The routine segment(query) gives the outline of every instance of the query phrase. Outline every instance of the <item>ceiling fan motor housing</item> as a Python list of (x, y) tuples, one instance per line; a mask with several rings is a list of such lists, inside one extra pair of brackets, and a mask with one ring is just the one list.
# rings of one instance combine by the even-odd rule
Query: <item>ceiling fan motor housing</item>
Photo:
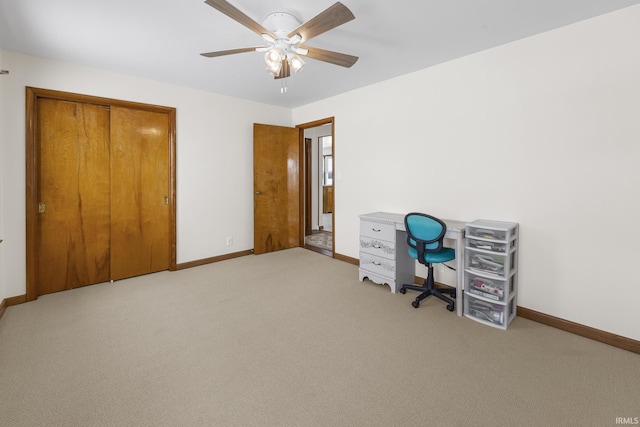
[(263, 22), (263, 26), (277, 36), (278, 39), (288, 39), (287, 35), (292, 31), (301, 25), (300, 21), (293, 15), (285, 12), (276, 12), (268, 15)]

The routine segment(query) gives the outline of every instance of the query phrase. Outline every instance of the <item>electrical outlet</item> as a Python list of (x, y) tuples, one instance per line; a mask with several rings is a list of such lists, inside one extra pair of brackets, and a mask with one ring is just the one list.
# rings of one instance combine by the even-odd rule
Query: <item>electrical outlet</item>
[(231, 236), (230, 236), (226, 238), (226, 245), (229, 246), (233, 245), (233, 240)]

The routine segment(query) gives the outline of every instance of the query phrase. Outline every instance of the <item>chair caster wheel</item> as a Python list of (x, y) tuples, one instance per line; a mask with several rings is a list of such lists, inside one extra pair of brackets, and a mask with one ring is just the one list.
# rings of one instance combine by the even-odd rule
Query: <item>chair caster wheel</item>
[(402, 294), (406, 294), (407, 290), (403, 287), (401, 287), (399, 291)]
[(418, 301), (413, 301), (411, 304), (414, 308), (418, 308), (419, 307), (419, 303)]
[(453, 312), (454, 310), (454, 305), (450, 304), (448, 306), (447, 304), (447, 309), (448, 311)]

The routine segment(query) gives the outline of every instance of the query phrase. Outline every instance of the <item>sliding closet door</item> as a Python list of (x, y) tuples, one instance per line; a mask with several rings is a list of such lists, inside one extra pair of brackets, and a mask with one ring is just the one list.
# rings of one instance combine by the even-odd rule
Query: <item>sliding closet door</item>
[(38, 295), (164, 270), (175, 270), (175, 109), (171, 108), (27, 87), (26, 98), (26, 283), (28, 301), (36, 299)]
[(169, 197), (170, 193), (169, 158), (170, 151), (169, 140), (169, 115), (165, 113), (111, 106), (111, 276), (113, 280), (169, 269), (170, 261), (170, 214)]
[(38, 147), (38, 187), (37, 242), (36, 254), (37, 272), (36, 281), (38, 294), (45, 294), (109, 280), (110, 260), (109, 244), (110, 230), (109, 110), (104, 106), (42, 98), (37, 103), (36, 143)]

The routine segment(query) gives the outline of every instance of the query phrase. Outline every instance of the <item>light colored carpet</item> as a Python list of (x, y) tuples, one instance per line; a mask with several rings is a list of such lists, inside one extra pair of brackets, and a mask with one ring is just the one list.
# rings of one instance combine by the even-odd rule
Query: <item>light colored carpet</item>
[(389, 287), (359, 281), (356, 266), (298, 248), (264, 255), (249, 256), (175, 272), (164, 272), (40, 297), (37, 301), (8, 308), (0, 322), (0, 426), (499, 426), (616, 426), (616, 417), (640, 417), (640, 356), (517, 317), (505, 332), (451, 314), (440, 301), (428, 299), (417, 310), (410, 306), (413, 295), (390, 294)]

